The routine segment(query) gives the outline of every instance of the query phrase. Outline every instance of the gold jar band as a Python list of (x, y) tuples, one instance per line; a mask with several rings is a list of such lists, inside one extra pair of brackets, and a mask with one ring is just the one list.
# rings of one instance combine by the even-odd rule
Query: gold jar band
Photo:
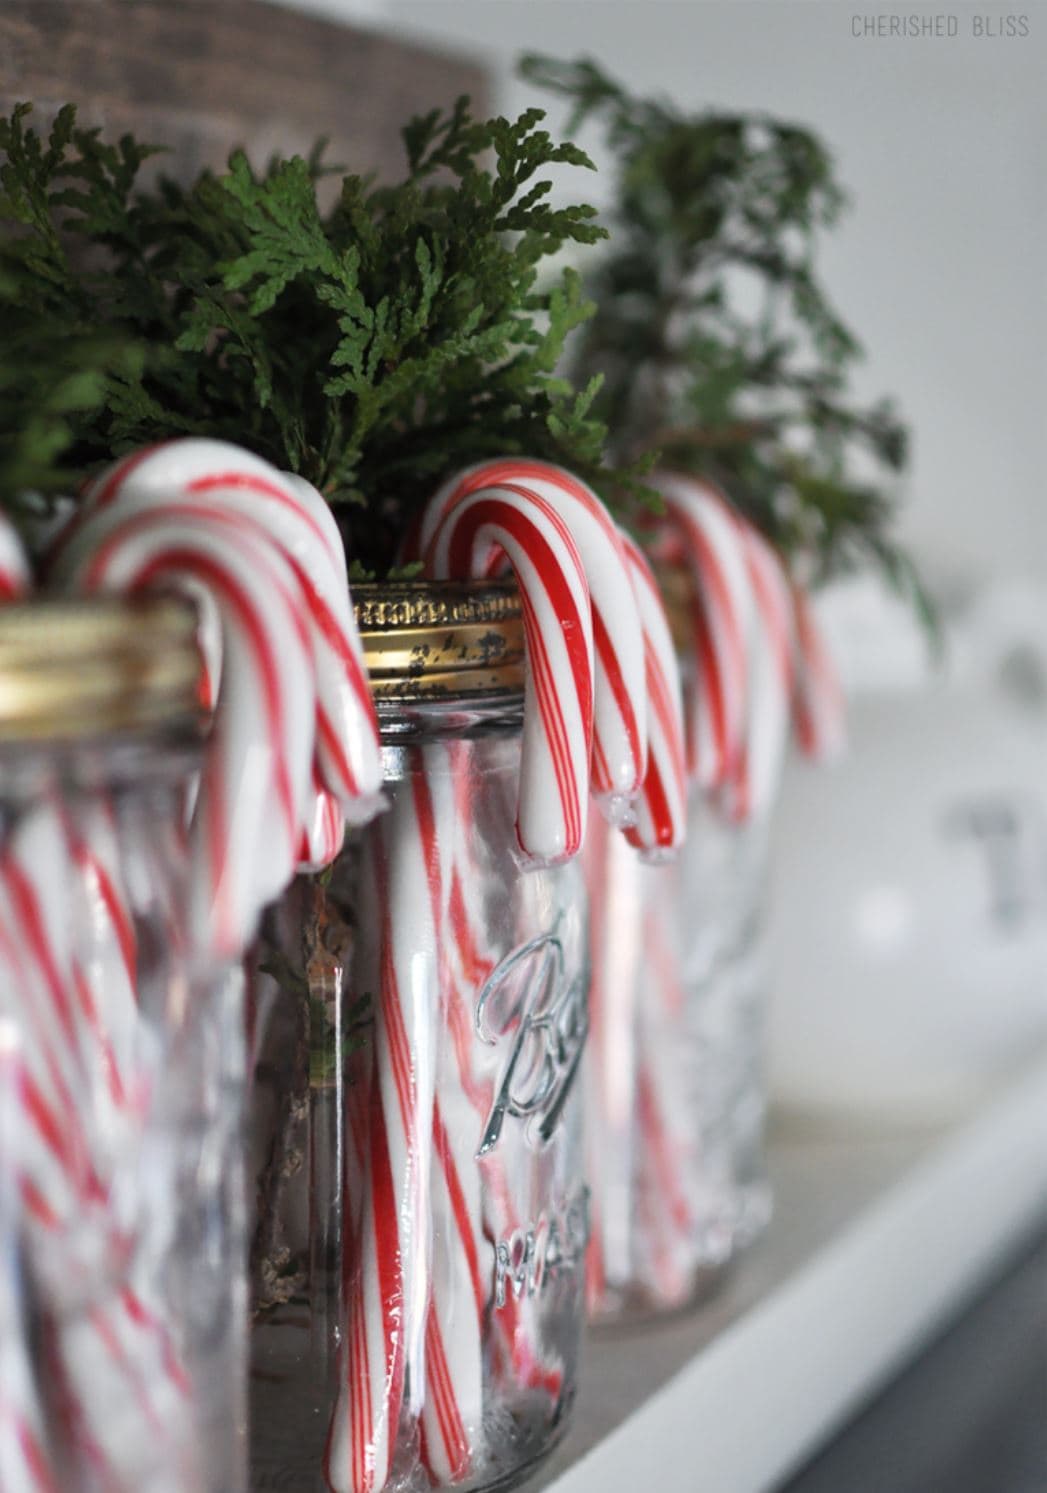
[(416, 582), (354, 583), (353, 600), (372, 690), (377, 701), (408, 702), (434, 698), (463, 699), (511, 697), (522, 692), (524, 680), (524, 633), (520, 595), (514, 582)]
[(200, 719), (201, 658), (196, 641), (196, 611), (189, 603), (173, 597), (144, 597), (74, 599), (42, 597), (0, 608), (0, 741), (71, 740), (118, 731), (198, 726)]
[[(176, 597), (143, 597), (74, 599), (42, 597), (0, 608), (0, 741), (71, 740), (116, 731), (199, 724), (201, 669), (195, 607)], [(354, 605), (373, 693), (378, 701), (406, 703), (435, 698), (464, 700), (510, 698), (522, 693), (525, 668), (524, 634), (520, 596), (514, 582), (397, 582), (353, 585)]]

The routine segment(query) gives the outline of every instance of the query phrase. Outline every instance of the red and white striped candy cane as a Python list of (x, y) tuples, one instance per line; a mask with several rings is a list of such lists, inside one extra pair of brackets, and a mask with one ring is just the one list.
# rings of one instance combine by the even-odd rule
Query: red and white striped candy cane
[[(76, 1477), (78, 1486), (122, 1490), (142, 1487), (180, 1489), (192, 1483), (189, 1385), (177, 1360), (162, 1311), (148, 1301), (136, 1161), (157, 1054), (137, 1010), (135, 941), (111, 808), (98, 798), (64, 805), (47, 797), (9, 827), (0, 858), (0, 1003), (21, 1043), (17, 1070), (18, 1126), (15, 1156), (27, 1259), (45, 1342), (52, 1431), (57, 1435), (57, 1482)], [(24, 586), (28, 570), (4, 533), (0, 588), (8, 595)], [(33, 1442), (30, 1486), (47, 1484), (52, 1448)]]
[[(467, 1285), (486, 1283), (487, 1367), (495, 1395), (512, 1396), (519, 1387), (544, 1393), (556, 1404), (563, 1387), (562, 1364), (551, 1360), (526, 1301), (518, 1301), (511, 1292), (501, 1306), (490, 1303), (494, 1244), (513, 1236), (523, 1223), (514, 1196), (505, 1151), (497, 1147), (476, 1159), (477, 1138), (488, 1123), (495, 1098), (495, 1083), (486, 1068), (483, 1045), (478, 1043), (475, 1021), (480, 992), (504, 953), (492, 942), (488, 911), (482, 900), (486, 871), (476, 854), (487, 833), (477, 822), (479, 813), (507, 821), (511, 807), (498, 801), (477, 802), (470, 753), (483, 748), (461, 740), (447, 745), (454, 799), (452, 875), (449, 910), (449, 971), (443, 994), (443, 1067), (437, 1081), (440, 1096), (450, 1095), (459, 1122), (445, 1126), (460, 1154), (459, 1173), (467, 1176), (470, 1160), (477, 1180), (462, 1190), (465, 1207), (456, 1209), (456, 1225), (461, 1236), (460, 1248), (469, 1254), (468, 1221), (475, 1230), (477, 1269), (470, 1262), (459, 1283), (459, 1298)], [(467, 1304), (459, 1317), (472, 1325), (473, 1309)], [(501, 791), (496, 779), (488, 784), (493, 794)], [(473, 1463), (481, 1451), (476, 1437)], [(590, 833), (605, 822), (590, 822)]]
[(426, 1387), (421, 1419), (423, 1461), (435, 1486), (451, 1486), (467, 1479), (482, 1458), (484, 1383), (484, 1320), (492, 1275), (491, 1248), (483, 1233), (479, 1166), (466, 1149), (475, 1121), (465, 1110), (468, 1103), (459, 1087), (443, 1086), (434, 1107), (432, 1195), (433, 1257), (432, 1294), (426, 1328)]
[(683, 982), (678, 927), (680, 896), (670, 896), (661, 872), (655, 881), (648, 872), (643, 909), (643, 950), (652, 985), (636, 1006), (636, 1045), (636, 1270), (653, 1304), (663, 1309), (683, 1304), (694, 1287), (697, 1259), (696, 1220), (699, 1204), (694, 1183), (699, 1144), (695, 1130), (693, 1056), (685, 1039), (687, 991)]
[[(492, 1276), (491, 1250), (483, 1234), (474, 1136), (489, 1107), (470, 1080), (473, 1035), (467, 982), (479, 974), (479, 956), (463, 937), (463, 890), (453, 861), (461, 827), (458, 819), (464, 783), (457, 775), (463, 743), (451, 743), (435, 752), (419, 753), (413, 767), (427, 778), (415, 797), (424, 806), (426, 791), (431, 811), (418, 818), (432, 821), (428, 847), (420, 850), (428, 868), (438, 868), (438, 874), (427, 876), (435, 937), (439, 945), (440, 990), (433, 992), (437, 1097), (433, 1101), (429, 1215), (415, 1224), (431, 1234), (431, 1291), (425, 1318), (424, 1379), (416, 1365), (418, 1393), (424, 1392), (420, 1415), (423, 1460), (434, 1484), (461, 1482), (475, 1467), (481, 1454), (483, 1394), (483, 1317)], [(376, 1328), (375, 1270), (362, 1267), (361, 1255), (373, 1251), (371, 1231), (381, 1211), (369, 1166), (372, 1143), (370, 1124), (388, 1128), (380, 1103), (373, 1106), (359, 1096), (373, 1094), (370, 1077), (354, 1085), (348, 1154), (346, 1225), (350, 1321), (357, 1327), (357, 1362), (366, 1345), (358, 1331), (367, 1314)], [(345, 1397), (337, 1416), (347, 1417), (351, 1459), (366, 1479), (366, 1459), (353, 1456), (352, 1444), (367, 1436), (367, 1417), (376, 1420), (373, 1400), (359, 1392), (353, 1397), (348, 1379), (353, 1363), (347, 1359), (342, 1369)], [(378, 988), (386, 947), (358, 947), (356, 978), (361, 988)], [(360, 926), (381, 927), (383, 914), (366, 876)], [(367, 1227), (361, 1235), (359, 1212), (362, 1201), (367, 1211)], [(363, 1300), (370, 1283), (373, 1299)]]
[[(5, 994), (25, 1043), (20, 1079), (21, 1131), (18, 1164), (32, 1275), (43, 1315), (49, 1383), (60, 1423), (62, 1463), (86, 1479), (84, 1485), (126, 1491), (144, 1486), (179, 1489), (192, 1482), (189, 1388), (161, 1316), (133, 1280), (139, 1269), (136, 1207), (127, 1207), (140, 1115), (131, 1112), (129, 1080), (96, 1070), (95, 1057), (119, 1062), (118, 1049), (99, 1028), (113, 1022), (116, 1012), (97, 1009), (81, 957), (91, 952), (83, 930), (99, 909), (85, 908), (81, 866), (71, 853), (66, 816), (46, 804), (23, 815), (10, 834), (0, 862), (0, 950)], [(106, 967), (112, 926), (104, 915), (92, 938)]]
[(795, 690), (793, 708), (798, 741), (805, 755), (817, 761), (830, 761), (839, 756), (846, 746), (846, 703), (840, 678), (808, 594), (800, 585), (793, 585), (793, 600), (797, 645)]
[(325, 1461), (325, 1480), (336, 1493), (373, 1493), (388, 1481), (402, 1413), (421, 1414), (427, 1391), (425, 1357), (432, 1254), (430, 1225), (436, 1023), (443, 964), (442, 936), (446, 920), (446, 854), (437, 833), (427, 772), (408, 770), (386, 814), (365, 839), (369, 862), (360, 873), (375, 889), (377, 924), (371, 931), (380, 946), (366, 1179), (351, 1273), (346, 1285), (346, 1347)]
[[(475, 1018), (478, 994), (498, 963), (499, 953), (493, 942), (486, 910), (480, 900), (485, 872), (478, 855), (478, 846), (483, 842), (484, 830), (478, 824), (478, 807), (472, 778), (474, 743), (453, 740), (447, 744), (450, 775), (454, 795), (452, 832), (453, 842), (449, 904), (450, 936), (448, 941), (452, 977), (447, 984), (444, 1016), (450, 1049), (454, 1051), (459, 1088), (469, 1101), (474, 1119), (486, 1125), (496, 1095), (493, 1078), (478, 1071)], [(498, 813), (508, 812), (508, 804), (499, 803)]]
[(22, 1036), (17, 1023), (8, 1016), (11, 997), (8, 973), (2, 962), (3, 940), (0, 936), (0, 986), (9, 986), (0, 996), (0, 1486), (12, 1493), (59, 1493), (47, 1434), (37, 1375), (31, 1361), (25, 1287), (19, 1260), (23, 1210), (18, 1184), (24, 1163), (26, 1118), (22, 1111)]
[(666, 502), (668, 523), (691, 578), (691, 608), (696, 678), (693, 705), (688, 723), (690, 767), (698, 784), (709, 791), (729, 783), (743, 748), (749, 696), (749, 639), (755, 600), (737, 517), (719, 490), (693, 477), (661, 472), (651, 479)]
[(481, 1175), (476, 1155), (479, 1120), (474, 1107), (474, 1073), (462, 1067), (461, 1038), (476, 1039), (456, 1029), (462, 1006), (474, 1006), (476, 993), (467, 963), (477, 952), (460, 946), (463, 901), (471, 889), (461, 878), (466, 849), (461, 840), (473, 818), (462, 820), (463, 792), (468, 792), (464, 742), (422, 751), (418, 769), (426, 775), (432, 814), (431, 858), (440, 864), (440, 901), (433, 914), (439, 921), (441, 983), (436, 1022), (436, 1084), (433, 1117), (433, 1155), (431, 1179), (432, 1275), (425, 1344), (426, 1380), (421, 1419), (422, 1457), (435, 1486), (453, 1486), (471, 1476), (483, 1458), (484, 1324), (493, 1276), (493, 1253), (483, 1230)]
[[(26, 1347), (27, 1332), (15, 1249), (9, 1246), (0, 1260), (0, 1484), (7, 1493), (61, 1493), (49, 1452), (41, 1402)], [(0, 1226), (6, 1233), (15, 1229), (14, 1218), (5, 1219)]]
[[(3, 1242), (0, 1263), (0, 1484), (11, 1493), (59, 1493), (48, 1445), (38, 1382), (29, 1354), (22, 1285), (17, 1276), (18, 1248), (16, 1242), (24, 1209), (20, 1185), (27, 1177), (25, 1146), (32, 1143), (32, 1119), (22, 1105), (25, 1035), (20, 1017), (23, 1009), (4, 950), (18, 948), (15, 929), (0, 931), (0, 1172)], [(0, 601), (16, 600), (26, 594), (30, 586), (29, 562), (11, 525), (0, 520)]]
[(417, 541), (423, 556), (443, 517), (462, 496), (487, 488), (505, 486), (533, 492), (546, 501), (565, 523), (582, 559), (591, 597), (594, 650), (594, 726), (592, 746), (592, 791), (609, 819), (617, 824), (632, 822), (633, 804), (645, 780), (647, 753), (647, 716), (645, 698), (645, 663), (640, 623), (629, 579), (629, 567), (621, 534), (600, 500), (584, 482), (551, 463), (516, 456), (478, 463), (445, 483), (424, 511)]
[(749, 646), (749, 677), (748, 706), (744, 742), (732, 779), (722, 795), (729, 816), (737, 821), (763, 817), (773, 809), (778, 796), (788, 737), (794, 687), (795, 637), (793, 606), (788, 577), (776, 552), (749, 522), (739, 518), (739, 528), (755, 600)]
[(644, 642), (648, 731), (648, 766), (638, 803), (636, 824), (626, 831), (629, 842), (653, 859), (675, 851), (685, 839), (687, 791), (683, 707), (679, 665), (661, 595), (647, 559), (630, 535), (621, 536), (637, 601)]
[(137, 987), (137, 947), (113, 806), (99, 799), (84, 802), (75, 814), (67, 810), (62, 815), (66, 847), (77, 873), (76, 891), (81, 940), (73, 958), (72, 973), (80, 1033), (80, 1063), (90, 1081), (93, 1112), (104, 1135), (114, 1135), (119, 1127), (128, 1127), (137, 1136), (145, 1119), (153, 1074), (160, 1059), (156, 1034), (140, 1016)]
[(609, 1293), (629, 1279), (634, 1221), (631, 1203), (634, 1156), (636, 1054), (636, 1004), (641, 957), (640, 884), (643, 870), (633, 852), (601, 822), (592, 822), (583, 855), (590, 910), (591, 977), (589, 995), (589, 1030), (583, 1076), (586, 1088), (586, 1179), (591, 1190), (590, 1229), (586, 1275), (587, 1297), (593, 1311), (607, 1304)]
[(189, 514), (211, 505), (263, 531), (294, 572), (308, 618), (316, 675), (315, 800), (303, 823), (302, 863), (308, 866), (326, 865), (341, 846), (344, 823), (365, 823), (379, 807), (382, 777), (378, 728), (351, 603), (343, 543), (329, 506), (312, 485), (229, 443), (199, 438), (174, 441), (133, 454), (101, 476), (85, 494), (86, 513), (115, 508), (128, 512), (185, 501)]
[[(94, 798), (56, 813), (61, 835), (54, 854), (66, 856), (71, 866), (71, 991), (79, 1034), (80, 1070), (89, 1119), (86, 1129), (91, 1170), (102, 1188), (95, 1228), (110, 1241), (100, 1289), (91, 1293), (90, 1310), (55, 1324), (60, 1368), (68, 1385), (81, 1387), (77, 1398), (91, 1425), (107, 1424), (97, 1441), (109, 1451), (110, 1462), (133, 1488), (149, 1456), (153, 1461), (152, 1483), (179, 1489), (199, 1476), (190, 1430), (190, 1383), (174, 1347), (166, 1304), (155, 1296), (150, 1249), (164, 1250), (173, 1217), (156, 1218), (143, 1198), (140, 1156), (163, 1055), (161, 1037), (138, 1006), (138, 949), (125, 870), (135, 873), (120, 848), (114, 806)], [(126, 1460), (141, 1425), (147, 1426), (151, 1448), (139, 1447), (134, 1465)], [(52, 928), (63, 913), (58, 897), (50, 906)], [(38, 904), (45, 910), (49, 890), (40, 886)], [(29, 860), (33, 874), (38, 874), (36, 855)]]
[(217, 957), (237, 957), (251, 937), (260, 911), (286, 888), (297, 864), (303, 820), (312, 790), (315, 700), (310, 642), (293, 576), (279, 552), (239, 516), (177, 504), (124, 513), (116, 505), (83, 524), (60, 554), (62, 577), (80, 590), (128, 593), (159, 588), (205, 588), (218, 608), (222, 631), (222, 685), (194, 812), (191, 839), (192, 929), (204, 946)]
[(677, 904), (673, 867), (644, 867), (624, 843), (593, 826), (585, 853), (592, 922), (592, 970), (589, 1047), (586, 1071), (588, 1123), (587, 1177), (592, 1189), (592, 1230), (587, 1259), (587, 1296), (592, 1313), (613, 1309), (618, 1292), (641, 1286), (652, 1303), (668, 1307), (686, 1298), (694, 1272), (693, 1212), (688, 1193), (693, 1135), (693, 1097), (688, 1090), (688, 1051), (681, 1041), (683, 986), (673, 920)]
[(15, 600), (25, 595), (30, 588), (30, 574), (28, 561), (17, 535), (8, 522), (0, 520), (0, 602)]
[(522, 853), (536, 863), (554, 864), (578, 854), (585, 836), (593, 722), (593, 638), (592, 613), (584, 565), (567, 526), (549, 503), (527, 488), (505, 485), (472, 491), (459, 499), (441, 516), (426, 550), (426, 571), (435, 579), (463, 579), (486, 573), (493, 546), (504, 550), (521, 590), (528, 664), (525, 695), (517, 834)]

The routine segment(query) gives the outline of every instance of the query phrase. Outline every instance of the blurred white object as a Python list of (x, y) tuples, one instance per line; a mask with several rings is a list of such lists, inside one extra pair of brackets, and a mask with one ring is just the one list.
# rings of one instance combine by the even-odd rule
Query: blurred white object
[(913, 613), (911, 605), (891, 590), (879, 577), (868, 573), (839, 583), (816, 595), (816, 614), (832, 649), (847, 698), (880, 693), (896, 694), (925, 688), (935, 670), (930, 638)]
[(826, 597), (824, 608), (851, 697), (849, 754), (836, 768), (815, 771), (793, 761), (782, 797), (770, 905), (770, 934), (774, 976), (770, 1045), (772, 1095), (781, 1107), (931, 1120), (968, 1105), (1047, 1038), (1047, 593), (1019, 583), (986, 591), (947, 627), (947, 666), (935, 669), (917, 623), (865, 581)]

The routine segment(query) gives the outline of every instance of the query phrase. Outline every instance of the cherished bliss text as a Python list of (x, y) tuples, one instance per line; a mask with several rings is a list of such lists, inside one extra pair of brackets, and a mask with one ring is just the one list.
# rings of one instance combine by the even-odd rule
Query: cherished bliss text
[(930, 13), (926, 12), (905, 14), (856, 12), (851, 15), (851, 33), (854, 38), (889, 39), (955, 38), (962, 35), (988, 39), (1017, 39), (1030, 36), (1030, 19), (1027, 14), (965, 11)]

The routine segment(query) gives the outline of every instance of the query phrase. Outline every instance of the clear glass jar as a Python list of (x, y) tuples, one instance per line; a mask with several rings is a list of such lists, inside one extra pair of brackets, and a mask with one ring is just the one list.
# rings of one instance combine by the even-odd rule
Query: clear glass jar
[(694, 789), (689, 806), (687, 840), (678, 858), (670, 864), (645, 865), (620, 834), (593, 820), (586, 849), (586, 872), (592, 910), (591, 1038), (587, 1077), (588, 1170), (592, 1192), (588, 1284), (589, 1314), (599, 1321), (677, 1309), (711, 1292), (738, 1249), (756, 1237), (770, 1217), (770, 1197), (764, 1165), (763, 1137), (765, 1102), (762, 1057), (766, 981), (762, 909), (767, 856), (766, 824), (730, 824)]
[(0, 609), (0, 1203), (7, 1218), (0, 1258), (0, 1312), (3, 1322), (0, 1392), (8, 1415), (0, 1436), (0, 1486), (82, 1493), (233, 1493), (246, 1487), (245, 1216), (241, 1152), (244, 1057), (241, 980), (194, 953), (187, 908), (186, 791), (200, 758), (199, 666), (193, 610), (172, 599), (40, 601)]
[(583, 879), (578, 865), (524, 871), (517, 860), (514, 824), (519, 775), (523, 648), (518, 596), (510, 586), (356, 587), (357, 612), (383, 731), (388, 810), (368, 827), (352, 831), (330, 873), (300, 878), (263, 930), (255, 986), (259, 1030), (251, 1129), (256, 1205), (252, 1260), (252, 1486), (256, 1489), (506, 1487), (523, 1477), (561, 1434), (572, 1402), (583, 1319), (587, 1194), (582, 1178), (581, 1086), (576, 1079), (587, 1027), (588, 956)]

